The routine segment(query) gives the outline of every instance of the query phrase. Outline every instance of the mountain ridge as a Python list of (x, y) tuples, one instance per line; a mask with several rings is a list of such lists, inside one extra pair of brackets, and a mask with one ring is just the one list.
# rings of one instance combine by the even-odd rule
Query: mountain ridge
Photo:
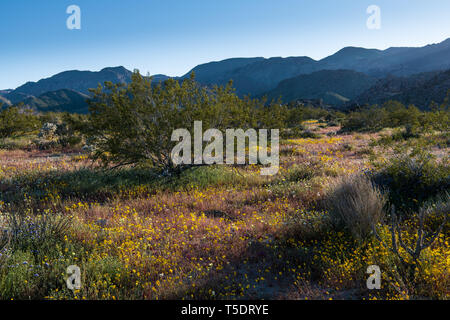
[(125, 82), (130, 82), (132, 72), (122, 66), (118, 67), (112, 67), (104, 68), (98, 72), (92, 71), (84, 71), (74, 70), (64, 71), (51, 77), (42, 79), (36, 82), (28, 82), (5, 95), (4, 98), (9, 99), (12, 103), (16, 103), (22, 101), (17, 95), (27, 95), (27, 97), (37, 97), (44, 93), (64, 89), (71, 89), (85, 94), (89, 93), (89, 88), (95, 88), (99, 83), (102, 84), (106, 81), (110, 81), (114, 83)]
[[(450, 69), (450, 37), (442, 42), (421, 47), (391, 47), (384, 50), (363, 48), (351, 46), (345, 47), (331, 55), (320, 60), (316, 60), (304, 56), (283, 58), (279, 57), (266, 58), (262, 57), (234, 58), (210, 62), (198, 65), (180, 77), (171, 77), (161, 74), (152, 76), (156, 83), (171, 78), (182, 80), (190, 76), (193, 71), (199, 83), (206, 86), (227, 84), (231, 79), (239, 96), (249, 95), (254, 96), (271, 95), (282, 92), (286, 101), (290, 97), (305, 99), (312, 97), (321, 97), (335, 104), (345, 104), (361, 95), (370, 88), (365, 88), (369, 78), (381, 80), (393, 77), (394, 81), (406, 82), (401, 78), (414, 77), (419, 74), (429, 72), (440, 72)], [(110, 81), (114, 83), (130, 83), (132, 72), (123, 67), (124, 66), (103, 68), (99, 71), (89, 71), (69, 70), (35, 82), (28, 82), (13, 90), (1, 90), (0, 95), (0, 101), (8, 105), (26, 101), (45, 109), (43, 104), (37, 101), (41, 95), (65, 89), (76, 91), (80, 94), (89, 94), (88, 89), (96, 87), (106, 81)], [(302, 91), (294, 84), (302, 76), (311, 75), (321, 88), (311, 88), (310, 92)], [(336, 83), (334, 88), (332, 81), (326, 81), (326, 71), (330, 77), (340, 74), (341, 80), (348, 83)], [(442, 84), (434, 84), (440, 88), (447, 85), (446, 78), (441, 77)], [(344, 75), (341, 70), (348, 70), (361, 74), (348, 73)], [(290, 79), (290, 85), (282, 84), (281, 92), (279, 87), (283, 82)], [(358, 83), (353, 80), (359, 77), (364, 82)], [(63, 99), (64, 106), (72, 105)], [(48, 97), (44, 97), (50, 99), (52, 108), (54, 101)], [(73, 95), (78, 102), (79, 96)], [(378, 97), (383, 98), (382, 91)], [(319, 76), (313, 73), (320, 72)], [(373, 90), (377, 92), (382, 89)]]

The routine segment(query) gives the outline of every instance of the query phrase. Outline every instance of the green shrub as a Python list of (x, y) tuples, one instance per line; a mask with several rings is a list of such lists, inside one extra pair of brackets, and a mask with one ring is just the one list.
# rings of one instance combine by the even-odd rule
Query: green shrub
[(366, 107), (349, 113), (343, 122), (342, 131), (377, 131), (386, 128), (391, 128), (406, 127), (406, 131), (403, 134), (403, 139), (407, 139), (411, 137), (417, 137), (420, 132), (428, 132), (434, 130), (440, 130), (444, 131), (448, 129), (449, 109), (444, 105), (431, 111), (425, 112), (420, 111), (417, 107), (413, 106), (406, 107), (398, 101), (389, 101), (380, 106), (376, 106)]
[(389, 202), (402, 212), (406, 213), (410, 213), (418, 210), (424, 202), (450, 188), (450, 169), (446, 160), (439, 161), (430, 153), (423, 150), (413, 150), (404, 154), (403, 153), (390, 159), (385, 164), (375, 164), (378, 169), (372, 176), (378, 186), (389, 190)]
[(343, 132), (354, 131), (369, 131), (380, 130), (386, 122), (387, 114), (386, 110), (375, 107), (371, 107), (360, 111), (351, 112), (343, 122), (342, 130)]
[(33, 115), (30, 110), (23, 110), (18, 107), (8, 107), (2, 110), (1, 105), (0, 106), (0, 139), (4, 139), (10, 137), (21, 135), (31, 132), (37, 129), (39, 125), (39, 121), (36, 116)]
[(320, 240), (327, 236), (327, 234), (330, 230), (329, 220), (327, 218), (326, 213), (318, 211), (311, 211), (297, 210), (288, 216), (285, 222), (286, 232), (289, 238), (299, 239), (301, 241), (310, 242), (308, 241)]
[[(439, 227), (442, 222), (450, 213), (450, 195), (446, 190), (444, 193), (437, 196), (427, 201), (420, 209), (420, 210), (428, 220), (426, 222), (424, 227), (426, 231), (432, 233), (439, 229)], [(443, 229), (443, 233), (447, 235), (449, 234), (450, 224), (449, 220)]]
[(265, 102), (248, 98), (240, 99), (235, 93), (230, 83), (224, 87), (207, 88), (195, 82), (194, 75), (180, 83), (174, 79), (170, 79), (153, 87), (150, 80), (135, 72), (132, 76), (132, 81), (128, 86), (116, 85), (106, 82), (104, 88), (100, 86), (92, 91), (94, 97), (89, 101), (90, 109), (89, 123), (85, 128), (86, 139), (93, 148), (92, 157), (106, 165), (124, 166), (128, 165), (145, 164), (164, 169), (171, 173), (176, 173), (190, 167), (190, 165), (177, 165), (172, 160), (171, 153), (173, 148), (177, 143), (171, 139), (174, 130), (182, 128), (191, 129), (195, 121), (202, 121), (203, 129), (214, 128), (221, 130), (229, 128), (240, 128), (244, 129), (264, 127), (273, 128), (282, 128), (286, 114), (283, 107), (278, 105), (265, 106)]
[(318, 164), (296, 164), (291, 167), (288, 170), (285, 174), (284, 177), (285, 180), (295, 182), (303, 180), (309, 180), (316, 176), (321, 175), (322, 171), (323, 173), (322, 167)]
[(304, 130), (303, 132), (299, 133), (298, 138), (303, 138), (307, 139), (308, 138), (313, 139), (317, 139), (321, 138), (321, 135), (310, 130)]

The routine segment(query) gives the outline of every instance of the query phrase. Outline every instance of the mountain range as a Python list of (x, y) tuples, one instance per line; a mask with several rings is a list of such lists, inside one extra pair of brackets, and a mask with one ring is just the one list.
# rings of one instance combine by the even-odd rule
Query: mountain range
[[(249, 95), (259, 97), (266, 96), (271, 99), (281, 98), (284, 102), (306, 99), (319, 99), (328, 105), (341, 108), (352, 104), (368, 104), (381, 103), (392, 98), (426, 109), (432, 101), (441, 102), (450, 88), (450, 38), (440, 43), (417, 48), (407, 47), (394, 47), (384, 50), (347, 47), (324, 59), (316, 60), (307, 57), (235, 58), (198, 65), (184, 75), (174, 79), (181, 80), (187, 78), (193, 71), (199, 83), (206, 86), (215, 85), (223, 85), (232, 79), (237, 95)], [(132, 72), (122, 67), (104, 68), (97, 72), (72, 70), (63, 72), (48, 78), (33, 82), (29, 82), (13, 90), (0, 90), (0, 103), (7, 105), (21, 103), (39, 111), (58, 111), (87, 112), (88, 89), (108, 81), (115, 83), (130, 83)], [(163, 75), (154, 75), (154, 81), (162, 81), (170, 77)]]

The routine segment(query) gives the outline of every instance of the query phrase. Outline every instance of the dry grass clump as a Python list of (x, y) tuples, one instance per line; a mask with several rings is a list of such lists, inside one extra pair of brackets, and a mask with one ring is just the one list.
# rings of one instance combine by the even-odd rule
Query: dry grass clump
[(332, 224), (336, 229), (349, 231), (351, 235), (357, 239), (363, 239), (370, 235), (372, 229), (372, 225), (381, 222), (384, 216), (384, 207), (386, 203), (386, 196), (364, 175), (353, 175), (349, 176), (344, 176), (332, 184), (330, 190), (324, 200), (324, 205), (328, 212)]

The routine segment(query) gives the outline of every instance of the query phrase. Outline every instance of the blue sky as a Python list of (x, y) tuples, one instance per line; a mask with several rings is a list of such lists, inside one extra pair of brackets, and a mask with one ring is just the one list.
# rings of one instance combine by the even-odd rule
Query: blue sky
[[(450, 1), (446, 0), (279, 0), (40, 0), (0, 0), (0, 89), (14, 88), (28, 81), (36, 81), (65, 70), (99, 70), (105, 67), (122, 65), (131, 70), (137, 68), (143, 73), (161, 73), (176, 76), (184, 74), (197, 64), (234, 57), (309, 56), (317, 60), (329, 55), (347, 45), (384, 49), (391, 46), (421, 46), (442, 41), (450, 37)], [(66, 8), (73, 3), (81, 8), (81, 30), (68, 30), (66, 26)], [(370, 30), (366, 27), (367, 7), (374, 4), (381, 8), (381, 30)]]

